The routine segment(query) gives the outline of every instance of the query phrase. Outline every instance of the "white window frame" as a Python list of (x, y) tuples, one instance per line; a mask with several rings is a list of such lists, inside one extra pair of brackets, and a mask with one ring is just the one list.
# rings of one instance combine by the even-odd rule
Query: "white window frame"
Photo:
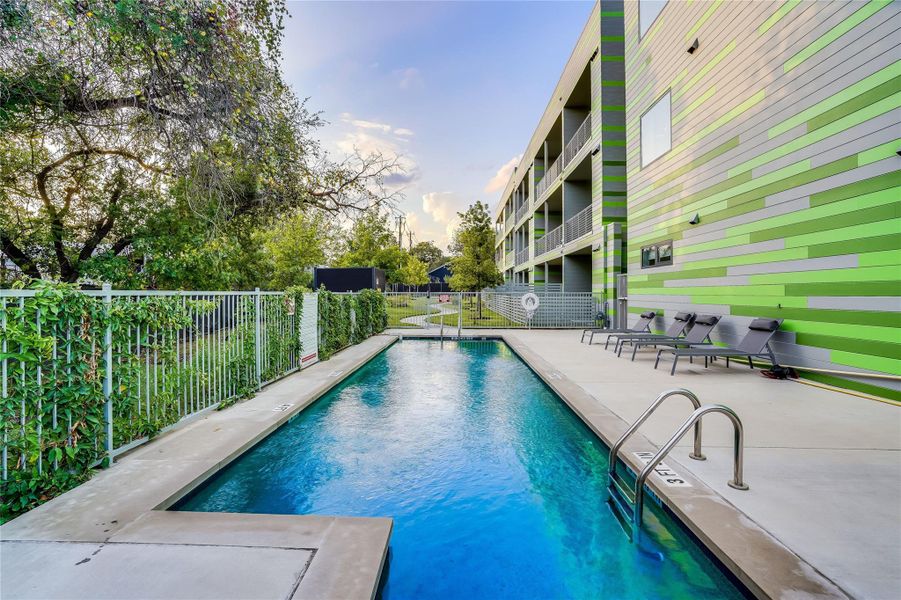
[[(667, 154), (672, 150), (672, 103), (671, 90), (667, 89), (664, 93), (659, 96), (640, 117), (639, 145), (640, 147), (640, 161), (642, 169), (649, 166)], [(666, 98), (668, 100), (669, 108), (668, 114), (669, 122), (669, 142), (666, 149), (646, 162), (645, 152), (643, 140), (644, 140), (644, 120), (647, 115), (659, 105), (661, 101)]]

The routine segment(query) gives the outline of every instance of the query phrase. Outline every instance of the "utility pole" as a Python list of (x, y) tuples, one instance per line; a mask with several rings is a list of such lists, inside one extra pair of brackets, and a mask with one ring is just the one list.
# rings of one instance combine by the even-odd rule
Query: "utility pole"
[(405, 215), (398, 215), (395, 217), (398, 231), (398, 245), (402, 250), (403, 244), (403, 232), (405, 221)]
[(413, 240), (412, 242), (413, 231), (408, 229), (408, 250), (412, 250)]

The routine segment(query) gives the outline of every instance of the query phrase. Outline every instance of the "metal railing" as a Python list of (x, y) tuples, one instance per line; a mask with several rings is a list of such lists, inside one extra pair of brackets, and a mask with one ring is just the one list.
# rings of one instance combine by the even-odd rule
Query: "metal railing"
[(534, 243), (536, 248), (535, 255), (536, 257), (551, 251), (563, 245), (563, 225), (560, 225), (549, 232)]
[[(303, 307), (295, 307), (295, 297), (281, 292), (201, 292), (93, 290), (81, 292), (79, 308), (57, 308), (41, 290), (4, 289), (0, 291), (0, 316), (2, 347), (2, 476), (5, 481), (13, 470), (46, 470), (66, 467), (66, 453), (76, 448), (79, 439), (91, 441), (92, 460), (109, 460), (190, 416), (210, 410), (223, 402), (248, 395), (264, 385), (318, 361), (318, 311), (316, 294), (303, 294)], [(29, 348), (20, 332), (33, 331), (30, 343), (45, 349), (41, 353)]]
[(509, 268), (515, 265), (515, 252), (511, 250), (505, 254), (504, 265), (505, 268)]
[(565, 169), (589, 140), (591, 136), (591, 114), (589, 113), (572, 137), (567, 143), (564, 148), (562, 169)]
[(530, 203), (526, 200), (516, 211), (514, 221), (514, 223), (518, 223), (527, 213), (528, 209), (529, 211)]
[(564, 223), (564, 243), (568, 243), (592, 232), (592, 206), (590, 205), (581, 210)]
[(562, 153), (553, 163), (544, 174), (544, 176), (536, 185), (535, 195), (536, 199), (540, 199), (542, 195), (546, 192), (549, 187), (562, 171), (563, 168)]
[(515, 265), (519, 265), (527, 263), (530, 259), (529, 254), (529, 248), (524, 248), (516, 252), (515, 261)]
[[(509, 328), (581, 328), (594, 325), (600, 302), (592, 292), (561, 293), (559, 284), (537, 285), (522, 285), (508, 284), (495, 289), (478, 292), (455, 292), (448, 294), (398, 294), (386, 293), (388, 300), (388, 326), (392, 328), (426, 328), (447, 327), (504, 329)], [(523, 294), (532, 292), (540, 296), (539, 308), (529, 320), (521, 303)]]

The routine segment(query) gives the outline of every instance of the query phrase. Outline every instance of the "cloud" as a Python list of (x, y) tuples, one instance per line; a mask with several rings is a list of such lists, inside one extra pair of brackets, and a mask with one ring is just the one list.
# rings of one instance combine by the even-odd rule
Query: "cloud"
[(400, 136), (413, 136), (414, 134), (415, 133), (411, 130), (406, 128), (398, 128), (393, 130), (393, 134)]
[(442, 224), (447, 224), (456, 214), (455, 197), (453, 193), (449, 192), (430, 192), (422, 196), (422, 209), (427, 214), (437, 223)]
[(522, 159), (522, 153), (512, 158), (499, 169), (493, 177), (489, 180), (484, 189), (484, 193), (495, 193), (503, 190), (508, 182), (516, 167)]
[(402, 89), (406, 90), (413, 89), (420, 89), (424, 84), (420, 70), (412, 66), (406, 68), (394, 70), (392, 74), (398, 82), (398, 86)]

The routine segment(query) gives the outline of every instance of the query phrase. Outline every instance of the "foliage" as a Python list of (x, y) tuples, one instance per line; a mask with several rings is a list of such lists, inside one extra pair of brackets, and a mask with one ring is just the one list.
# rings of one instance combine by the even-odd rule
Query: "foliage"
[(108, 368), (104, 356), (107, 325), (113, 334), (113, 344), (121, 346), (123, 333), (134, 328), (143, 342), (143, 350), (118, 355), (119, 361), (114, 367), (113, 409), (114, 427), (117, 436), (153, 435), (169, 417), (173, 386), (164, 381), (155, 388), (161, 399), (158, 410), (152, 415), (142, 414), (135, 418), (129, 408), (134, 401), (127, 392), (138, 388), (139, 362), (152, 351), (163, 362), (171, 350), (160, 336), (148, 336), (148, 331), (179, 329), (186, 326), (188, 304), (178, 299), (151, 297), (107, 304), (100, 299), (83, 295), (72, 285), (35, 282), (35, 296), (19, 302), (7, 297), (0, 308), (5, 326), (0, 330), (1, 358), (8, 359), (7, 394), (0, 406), (11, 464), (9, 479), (2, 483), (2, 519), (7, 519), (76, 484), (89, 476), (90, 469), (102, 459), (106, 435), (105, 431), (103, 382)]
[[(51, 276), (73, 283), (88, 270), (101, 274), (112, 271), (120, 281), (138, 275), (157, 283), (189, 273), (191, 249), (200, 249), (193, 262), (215, 272), (217, 264), (204, 265), (206, 255), (228, 262), (228, 254), (222, 247), (223, 230), (235, 221), (253, 225), (287, 212), (314, 207), (332, 211), (357, 210), (392, 198), (382, 187), (383, 178), (396, 172), (398, 164), (376, 155), (355, 155), (333, 163), (310, 136), (322, 121), (299, 103), (282, 80), (278, 64), (285, 6), (281, 0), (121, 0), (116, 2), (50, 0), (0, 2), (0, 244), (4, 256), (32, 278)], [(180, 235), (171, 241), (166, 239), (174, 222)]]
[(487, 205), (477, 202), (464, 213), (457, 213), (462, 221), (455, 231), (452, 245), (459, 255), (450, 258), (452, 273), (448, 282), (453, 290), (462, 291), (477, 291), (503, 283), (503, 276), (497, 268), (494, 258), (494, 245), (495, 237)]
[(354, 343), (359, 343), (368, 337), (384, 330), (388, 324), (387, 301), (384, 295), (375, 290), (367, 289), (355, 294), (337, 294), (321, 288), (318, 293), (319, 327), (320, 331), (319, 354), (320, 360), (327, 360), (336, 352)]
[(413, 256), (407, 256), (406, 260), (403, 266), (398, 270), (396, 275), (397, 283), (413, 286), (424, 285), (430, 282), (426, 264), (421, 261), (417, 258)]
[(327, 264), (338, 235), (333, 221), (321, 211), (298, 212), (273, 224), (270, 228), (260, 232), (253, 237), (260, 242), (271, 264), (271, 273), (265, 274), (268, 281), (267, 289), (283, 289), (293, 286), (312, 287), (312, 271), (313, 267)]
[(410, 255), (418, 259), (427, 265), (427, 270), (432, 270), (446, 263), (447, 259), (441, 249), (433, 241), (423, 241), (417, 243), (411, 247), (409, 251)]
[(406, 262), (407, 254), (397, 243), (397, 239), (391, 229), (388, 215), (376, 207), (360, 214), (344, 237), (344, 251), (335, 262), (336, 267), (375, 267), (385, 270), (387, 282), (398, 282), (399, 271)]

